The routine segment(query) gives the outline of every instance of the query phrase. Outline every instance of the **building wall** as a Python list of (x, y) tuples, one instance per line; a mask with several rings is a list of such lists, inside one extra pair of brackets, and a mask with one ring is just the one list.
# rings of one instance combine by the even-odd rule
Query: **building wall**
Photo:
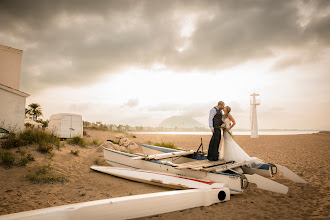
[(10, 92), (0, 88), (0, 101), (1, 105), (0, 112), (0, 127), (10, 131), (16, 131), (23, 130), (24, 128), (25, 111), (25, 107), (26, 97)]
[(20, 89), (20, 79), (21, 69), (22, 55), (23, 51), (2, 45), (0, 43), (0, 83), (15, 89), (18, 90)]

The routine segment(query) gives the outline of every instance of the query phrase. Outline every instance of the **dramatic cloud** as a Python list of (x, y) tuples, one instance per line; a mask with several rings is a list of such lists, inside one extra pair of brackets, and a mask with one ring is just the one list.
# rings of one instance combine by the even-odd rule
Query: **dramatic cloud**
[[(0, 19), (2, 43), (18, 47), (24, 50), (23, 87), (31, 93), (50, 86), (63, 85), (77, 86), (83, 83), (100, 80), (107, 74), (114, 74), (130, 67), (150, 68), (154, 64), (160, 63), (171, 69), (183, 71), (197, 70), (204, 71), (221, 69), (257, 59), (263, 59), (275, 56), (277, 50), (286, 49), (298, 50), (310, 44), (320, 49), (321, 46), (329, 47), (329, 1), (318, 1), (318, 4), (307, 4), (302, 1), (239, 1), (171, 1), (99, 1), (95, 2), (85, 1), (26, 1), (2, 0), (0, 4)], [(304, 18), (302, 12), (305, 7), (311, 7), (316, 11), (323, 12), (310, 15), (303, 27), (298, 21)], [(294, 60), (282, 61), (278, 66), (287, 65), (300, 58)]]
[[(34, 96), (42, 96), (47, 89), (69, 87), (78, 90), (102, 83), (111, 78), (130, 71), (130, 77), (140, 73), (141, 78), (132, 83), (132, 77), (119, 81), (121, 87), (111, 92), (118, 94), (124, 90), (131, 89), (130, 93), (118, 100), (118, 109), (126, 109), (133, 106), (141, 112), (133, 118), (148, 118), (147, 114), (159, 114), (163, 117), (178, 113), (205, 120), (208, 111), (218, 99), (226, 98), (238, 115), (246, 116), (244, 112), (248, 111), (248, 104), (241, 96), (248, 97), (253, 83), (270, 99), (268, 105), (273, 106), (272, 101), (282, 105), (296, 102), (299, 110), (305, 101), (310, 102), (318, 95), (324, 100), (329, 100), (329, 90), (330, 30), (330, 1), (280, 0), (221, 1), (207, 0), (201, 1), (193, 0), (171, 1), (153, 0), (119, 1), (55, 0), (0, 0), (0, 43), (9, 46), (24, 50), (21, 83), (22, 90)], [(221, 83), (200, 92), (210, 97), (205, 100), (198, 98), (180, 103), (170, 101), (178, 96), (188, 96), (195, 93), (198, 88), (190, 85), (194, 73), (209, 75), (199, 81), (202, 85), (209, 84), (217, 76), (222, 75), (221, 82), (234, 85), (225, 87), (225, 91), (217, 92), (222, 87)], [(148, 103), (145, 99), (147, 93), (139, 93), (143, 88), (138, 88), (137, 83), (155, 88), (155, 82), (160, 89), (172, 91), (171, 96), (159, 90), (147, 91), (158, 95)], [(171, 80), (181, 80), (182, 88), (171, 86), (160, 70), (166, 70), (185, 77), (176, 76)], [(84, 103), (76, 102), (69, 103), (68, 110), (91, 109), (86, 99)], [(142, 74), (149, 71), (149, 76), (159, 74), (159, 82)], [(286, 97), (288, 101), (282, 101), (279, 97)], [(330, 104), (321, 102), (327, 109)], [(154, 115), (147, 120), (152, 121), (156, 116)], [(130, 80), (130, 88), (126, 87)], [(88, 99), (88, 93), (83, 98)], [(139, 97), (134, 100), (129, 97)]]

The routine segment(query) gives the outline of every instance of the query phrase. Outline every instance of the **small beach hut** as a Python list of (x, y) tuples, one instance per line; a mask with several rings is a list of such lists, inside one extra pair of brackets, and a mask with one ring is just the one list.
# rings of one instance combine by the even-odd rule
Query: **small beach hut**
[(48, 126), (47, 130), (48, 130), (58, 137), (67, 139), (68, 138), (72, 138), (77, 136), (82, 137), (83, 135), (83, 127), (82, 116), (78, 114), (66, 113), (58, 113), (60, 114), (55, 114), (50, 117)]

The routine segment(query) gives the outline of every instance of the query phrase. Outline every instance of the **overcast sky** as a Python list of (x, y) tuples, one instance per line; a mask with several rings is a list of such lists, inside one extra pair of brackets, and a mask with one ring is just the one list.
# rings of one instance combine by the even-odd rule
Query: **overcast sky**
[(45, 120), (53, 113), (69, 112), (82, 114), (84, 120), (108, 123), (157, 126), (165, 118), (175, 115), (189, 115), (206, 125), (209, 111), (220, 99), (232, 107), (232, 114), (237, 122), (237, 127), (249, 128), (250, 108), (249, 104), (250, 94), (255, 92), (260, 94), (261, 104), (258, 108), (259, 128), (303, 128), (330, 129), (330, 1), (259, 0), (225, 1), (166, 1), (162, 0), (136, 1), (44, 0), (0, 0), (0, 44), (24, 50), (21, 77), (21, 90), (30, 94), (27, 103), (36, 102), (42, 105)]

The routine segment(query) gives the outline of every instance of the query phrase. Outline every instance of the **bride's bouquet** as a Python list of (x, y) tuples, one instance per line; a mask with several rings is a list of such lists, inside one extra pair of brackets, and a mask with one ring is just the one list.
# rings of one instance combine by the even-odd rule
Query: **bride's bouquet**
[[(217, 127), (222, 130), (228, 129), (227, 128), (225, 124), (221, 124), (223, 125)], [(227, 132), (229, 133), (231, 137), (233, 137), (232, 133), (229, 131)]]

